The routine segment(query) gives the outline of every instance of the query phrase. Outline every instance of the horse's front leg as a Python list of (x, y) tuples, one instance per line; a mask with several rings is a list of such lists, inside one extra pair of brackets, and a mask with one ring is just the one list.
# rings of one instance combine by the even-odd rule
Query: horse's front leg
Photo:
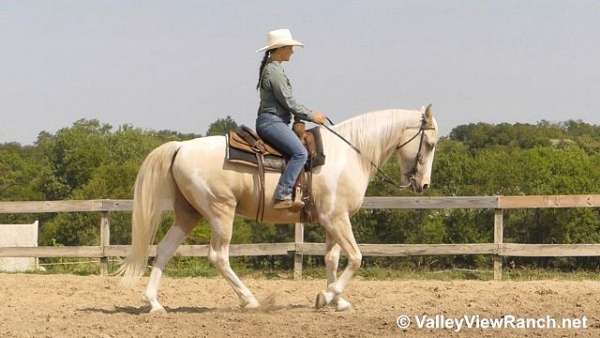
[(340, 245), (341, 249), (345, 251), (348, 257), (348, 263), (345, 269), (339, 278), (328, 286), (326, 290), (319, 293), (315, 303), (316, 308), (320, 308), (331, 303), (336, 296), (340, 295), (350, 281), (356, 270), (360, 267), (362, 260), (362, 256), (353, 234), (349, 216), (346, 214), (335, 219), (331, 222), (320, 222), (331, 236), (332, 241)]
[[(341, 248), (338, 244), (334, 242), (330, 235), (326, 232), (326, 249), (325, 260), (327, 276), (327, 287), (337, 281), (337, 272), (339, 261)], [(333, 300), (333, 303), (336, 307), (336, 311), (343, 311), (347, 310), (351, 308), (351, 304), (340, 295), (336, 295)]]

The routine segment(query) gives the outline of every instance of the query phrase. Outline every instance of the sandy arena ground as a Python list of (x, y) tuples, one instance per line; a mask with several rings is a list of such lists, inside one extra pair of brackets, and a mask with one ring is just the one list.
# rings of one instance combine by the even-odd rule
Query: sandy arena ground
[[(274, 303), (262, 310), (246, 311), (237, 308), (237, 298), (222, 278), (163, 278), (160, 300), (169, 313), (152, 315), (146, 313), (149, 308), (142, 300), (141, 296), (146, 279), (134, 290), (119, 288), (118, 279), (112, 277), (57, 275), (0, 274), (0, 337), (292, 337), (392, 337), (497, 337), (600, 337), (600, 282), (586, 281), (487, 282), (477, 281), (373, 281), (353, 280), (346, 294), (355, 307), (351, 312), (338, 313), (332, 308), (317, 311), (312, 308), (315, 295), (326, 285), (324, 280), (245, 280), (260, 301), (274, 296)], [(576, 330), (554, 329), (523, 330), (519, 329), (463, 329), (457, 333), (450, 330), (415, 328), (414, 316), (425, 314), (433, 316), (460, 317), (467, 315), (495, 318), (510, 314), (521, 317), (539, 318), (548, 315), (558, 319), (587, 316), (589, 328)], [(410, 328), (403, 330), (397, 327), (396, 318), (404, 313), (414, 321)]]

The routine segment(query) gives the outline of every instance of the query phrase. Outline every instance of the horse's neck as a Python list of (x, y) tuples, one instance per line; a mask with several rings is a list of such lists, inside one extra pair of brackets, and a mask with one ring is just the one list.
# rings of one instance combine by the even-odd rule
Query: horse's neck
[[(360, 161), (364, 170), (370, 176), (374, 173), (372, 163), (379, 167), (391, 156), (399, 140), (406, 128), (418, 123), (420, 112), (416, 111), (400, 110), (385, 110), (364, 114), (343, 122), (334, 129), (362, 152), (362, 156), (356, 154)], [(329, 137), (337, 137), (330, 134)]]

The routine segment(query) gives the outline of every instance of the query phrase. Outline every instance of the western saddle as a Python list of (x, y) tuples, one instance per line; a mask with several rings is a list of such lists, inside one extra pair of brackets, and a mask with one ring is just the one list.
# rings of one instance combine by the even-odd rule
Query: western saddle
[[(229, 131), (227, 135), (226, 159), (230, 162), (244, 164), (258, 168), (259, 195), (256, 221), (259, 222), (263, 220), (265, 205), (265, 194), (264, 183), (265, 171), (283, 172), (287, 164), (288, 159), (273, 147), (262, 140), (254, 130), (243, 125), (235, 129)], [(312, 169), (324, 164), (325, 160), (319, 126), (306, 130), (304, 122), (294, 122), (293, 129), (308, 151), (308, 159), (294, 186), (292, 198), (301, 200), (304, 204), (301, 214), (301, 221), (306, 222), (312, 222), (313, 217), (314, 201), (312, 195)]]

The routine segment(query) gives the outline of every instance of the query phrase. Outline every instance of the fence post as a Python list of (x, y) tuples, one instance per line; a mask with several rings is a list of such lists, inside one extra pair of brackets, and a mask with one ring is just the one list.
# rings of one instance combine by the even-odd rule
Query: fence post
[(106, 211), (101, 212), (100, 233), (100, 245), (102, 249), (102, 256), (100, 259), (100, 275), (108, 275), (108, 257), (105, 256), (105, 247), (110, 245), (110, 212)]
[(303, 255), (301, 249), (299, 252), (299, 244), (302, 244), (304, 241), (304, 223), (295, 223), (295, 242), (294, 265), (294, 280), (298, 280), (302, 278), (302, 273)]
[(496, 245), (497, 254), (493, 256), (494, 266), (494, 280), (502, 280), (502, 258), (504, 258), (500, 255), (501, 247), (503, 243), (503, 209), (495, 209), (494, 224), (494, 242)]

